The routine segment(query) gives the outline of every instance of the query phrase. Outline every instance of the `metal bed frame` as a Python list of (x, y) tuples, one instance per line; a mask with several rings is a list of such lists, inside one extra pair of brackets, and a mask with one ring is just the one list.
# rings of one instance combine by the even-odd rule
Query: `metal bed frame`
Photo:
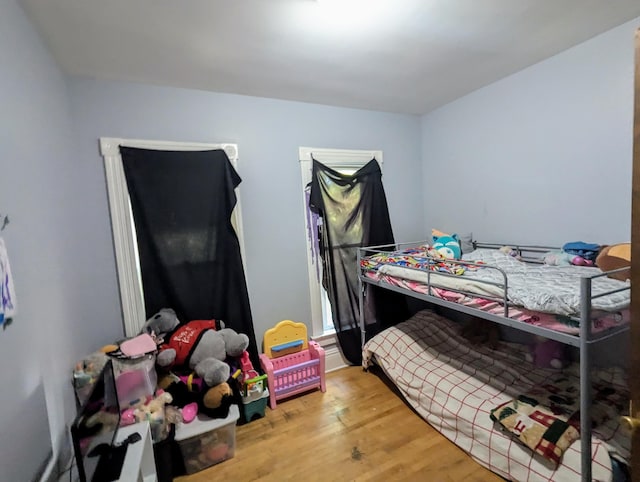
[[(574, 335), (556, 331), (509, 318), (509, 308), (514, 305), (508, 301), (508, 275), (502, 269), (486, 264), (481, 265), (483, 269), (493, 269), (502, 272), (503, 283), (475, 280), (479, 282), (501, 287), (504, 295), (499, 298), (448, 288), (448, 290), (472, 296), (498, 301), (504, 306), (504, 315), (500, 316), (453, 302), (431, 295), (431, 270), (427, 270), (427, 281), (428, 294), (424, 294), (369, 278), (363, 274), (365, 270), (361, 267), (361, 261), (365, 256), (427, 245), (427, 241), (408, 243), (400, 243), (358, 248), (357, 257), (359, 304), (359, 323), (363, 348), (366, 341), (366, 322), (364, 318), (364, 301), (366, 284), (376, 286), (419, 299), (529, 333), (558, 341), (567, 345), (579, 348), (580, 362), (580, 401), (581, 479), (585, 482), (590, 482), (592, 476), (591, 439), (592, 435), (591, 420), (591, 352), (593, 344), (629, 331), (629, 325), (618, 326), (599, 333), (593, 333), (591, 327), (592, 300), (626, 290), (630, 290), (630, 286), (596, 294), (592, 294), (592, 280), (613, 273), (626, 271), (631, 268), (623, 268), (581, 278), (580, 316), (571, 318), (580, 323), (580, 335)], [(508, 245), (517, 252), (523, 261), (531, 263), (542, 263), (541, 254), (560, 249), (543, 246)], [(474, 248), (500, 249), (504, 244), (473, 242)], [(465, 266), (478, 264), (472, 262), (448, 260), (446, 262)], [(452, 274), (437, 272), (437, 276), (458, 277)], [(442, 260), (434, 260), (434, 265)], [(416, 268), (407, 268), (423, 271)]]

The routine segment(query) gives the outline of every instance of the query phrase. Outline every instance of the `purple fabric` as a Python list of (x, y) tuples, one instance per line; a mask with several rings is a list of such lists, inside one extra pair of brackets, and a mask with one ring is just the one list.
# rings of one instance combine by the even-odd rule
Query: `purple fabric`
[(312, 261), (316, 269), (316, 276), (319, 283), (320, 280), (320, 269), (319, 262), (320, 258), (319, 247), (318, 229), (322, 221), (321, 217), (310, 209), (310, 186), (305, 187), (305, 195), (306, 205), (305, 205), (307, 220), (308, 238), (311, 245)]

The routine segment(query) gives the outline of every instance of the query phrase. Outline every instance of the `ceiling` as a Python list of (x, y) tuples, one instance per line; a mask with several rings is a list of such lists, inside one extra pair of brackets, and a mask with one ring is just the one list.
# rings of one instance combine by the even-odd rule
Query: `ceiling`
[(422, 114), (623, 23), (640, 16), (640, 0), (217, 0), (20, 0), (66, 74), (104, 78), (410, 114)]

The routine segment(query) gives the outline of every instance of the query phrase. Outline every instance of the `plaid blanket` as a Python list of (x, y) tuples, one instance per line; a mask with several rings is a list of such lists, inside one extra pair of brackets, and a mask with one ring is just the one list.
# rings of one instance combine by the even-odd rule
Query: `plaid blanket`
[[(564, 391), (573, 393), (572, 401), (578, 403), (579, 371), (575, 364), (560, 372), (538, 368), (524, 360), (526, 346), (501, 342), (498, 350), (472, 345), (461, 335), (460, 325), (425, 309), (407, 321), (385, 330), (368, 341), (363, 350), (363, 364), (365, 368), (376, 362), (396, 385), (405, 398), (426, 421), (473, 457), (477, 462), (509, 480), (528, 481), (555, 481), (580, 480), (581, 462), (579, 441), (570, 444), (564, 453), (557, 468), (520, 442), (509, 432), (489, 417), (493, 409), (516, 399), (519, 395), (535, 392), (535, 387), (542, 387), (559, 374), (567, 379)], [(592, 440), (592, 471), (594, 480), (612, 480), (610, 453), (622, 460), (629, 460), (630, 438), (620, 429), (618, 415), (623, 412), (614, 400), (606, 395), (612, 387), (622, 403), (626, 396), (626, 377), (620, 369), (595, 370), (592, 374), (594, 386), (601, 387), (594, 396), (593, 413), (599, 414)], [(560, 404), (556, 404), (554, 410), (559, 410)]]

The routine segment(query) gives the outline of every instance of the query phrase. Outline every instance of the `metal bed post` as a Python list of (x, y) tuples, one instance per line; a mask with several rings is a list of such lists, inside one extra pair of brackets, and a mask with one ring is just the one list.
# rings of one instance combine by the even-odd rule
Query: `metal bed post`
[(581, 277), (581, 285), (580, 346), (580, 427), (581, 449), (581, 480), (585, 482), (591, 482), (592, 474), (591, 451), (591, 417), (590, 413), (591, 405), (591, 369), (590, 350), (591, 328), (591, 295), (592, 279), (589, 277)]
[(358, 283), (358, 291), (359, 313), (359, 321), (361, 333), (361, 348), (363, 348), (365, 343), (365, 332), (364, 309), (364, 285), (362, 281), (361, 274), (361, 249), (357, 249), (357, 261)]

